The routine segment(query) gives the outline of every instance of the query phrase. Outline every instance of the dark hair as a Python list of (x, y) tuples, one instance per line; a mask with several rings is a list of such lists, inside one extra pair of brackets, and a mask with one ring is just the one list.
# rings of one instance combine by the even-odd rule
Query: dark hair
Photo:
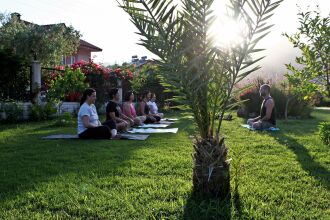
[(153, 98), (157, 95), (155, 93), (151, 93), (151, 98)]
[(130, 96), (135, 93), (131, 92), (133, 91), (129, 91), (125, 93), (124, 97), (124, 101), (129, 101), (130, 100)]
[(142, 96), (142, 99), (147, 98), (147, 95), (152, 92), (148, 91), (145, 91)]
[(118, 89), (116, 88), (114, 88), (110, 90), (109, 95), (110, 99), (113, 99), (116, 94), (118, 93)]
[(138, 95), (137, 93), (137, 99), (140, 103), (143, 99), (143, 96), (140, 92)]
[(81, 105), (83, 105), (87, 98), (87, 96), (91, 96), (95, 91), (96, 93), (96, 90), (92, 88), (89, 88), (85, 89), (85, 90), (81, 99), (80, 104)]

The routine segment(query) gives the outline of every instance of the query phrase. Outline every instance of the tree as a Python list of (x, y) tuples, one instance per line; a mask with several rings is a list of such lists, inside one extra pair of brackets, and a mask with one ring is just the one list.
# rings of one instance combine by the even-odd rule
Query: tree
[(1, 74), (0, 87), (0, 100), (12, 99), (19, 100), (29, 99), (28, 98), (26, 90), (29, 84), (29, 71), (28, 64), (25, 60), (20, 57), (16, 55), (12, 54), (12, 52), (8, 50), (0, 50), (0, 70)]
[(254, 65), (263, 58), (251, 59), (251, 55), (262, 50), (255, 48), (257, 43), (267, 34), (272, 25), (267, 25), (266, 20), (271, 17), (273, 10), (278, 7), (281, 1), (272, 2), (268, 0), (231, 0), (228, 9), (229, 16), (235, 21), (246, 24), (242, 30), (242, 41), (228, 48), (215, 47), (214, 41), (210, 34), (210, 28), (215, 18), (212, 8), (213, 0), (181, 0), (181, 6), (174, 5), (172, 0), (122, 0), (119, 4), (129, 15), (132, 21), (138, 30), (138, 34), (142, 36), (140, 44), (159, 57), (156, 61), (168, 84), (181, 93), (184, 97), (185, 103), (191, 108), (199, 132), (194, 143), (194, 154), (193, 185), (195, 193), (214, 197), (225, 198), (229, 192), (229, 161), (227, 157), (228, 149), (220, 135), (220, 130), (224, 114), (230, 106), (229, 102), (232, 97), (233, 86), (249, 74), (260, 68)]
[(289, 72), (287, 75), (289, 82), (292, 86), (294, 95), (302, 96), (307, 101), (315, 92), (319, 91), (326, 92), (327, 96), (330, 97), (330, 55), (330, 18), (328, 17), (322, 18), (319, 11), (309, 12), (303, 13), (305, 12), (298, 13), (300, 26), (298, 32), (290, 36), (286, 33), (284, 34), (293, 45), (301, 51), (301, 55), (296, 58), (297, 68), (291, 64), (286, 65)]
[(0, 49), (9, 49), (15, 54), (20, 56), (27, 60), (29, 60), (37, 58), (44, 65), (54, 65), (60, 63), (62, 56), (74, 54), (79, 46), (80, 33), (71, 26), (68, 27), (64, 24), (45, 25), (41, 26), (23, 21), (17, 13), (13, 13), (10, 19), (9, 15), (0, 14)]
[(134, 92), (138, 94), (142, 94), (146, 91), (149, 90), (154, 93), (156, 93), (157, 101), (163, 104), (164, 92), (164, 88), (161, 84), (160, 78), (159, 75), (160, 74), (158, 66), (151, 64), (146, 64), (141, 67), (136, 69), (134, 76), (132, 80), (130, 80), (131, 87)]

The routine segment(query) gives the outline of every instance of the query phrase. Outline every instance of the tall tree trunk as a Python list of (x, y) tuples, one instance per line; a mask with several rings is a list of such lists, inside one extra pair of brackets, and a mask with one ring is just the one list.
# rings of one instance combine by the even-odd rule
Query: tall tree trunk
[(329, 77), (330, 73), (329, 75), (329, 70), (327, 70), (326, 77), (326, 82), (327, 80), (326, 85), (328, 94), (328, 98), (330, 98), (330, 75)]
[(285, 120), (289, 119), (288, 118), (288, 111), (289, 103), (291, 99), (291, 97), (288, 97), (286, 101), (285, 110), (285, 114), (284, 112), (285, 116)]

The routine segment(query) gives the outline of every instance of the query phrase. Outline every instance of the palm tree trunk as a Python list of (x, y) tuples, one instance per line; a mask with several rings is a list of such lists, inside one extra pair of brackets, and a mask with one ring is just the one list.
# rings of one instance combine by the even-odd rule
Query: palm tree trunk
[(290, 99), (289, 97), (286, 101), (285, 110), (285, 120), (289, 119), (288, 118), (288, 108)]
[(224, 199), (229, 195), (230, 191), (230, 174), (229, 169), (230, 165), (226, 158), (227, 158), (228, 150), (224, 143), (224, 139), (219, 140), (213, 139), (197, 139), (194, 144), (195, 152), (193, 156), (194, 161), (193, 176), (193, 189), (194, 193), (200, 196), (207, 197), (215, 198)]

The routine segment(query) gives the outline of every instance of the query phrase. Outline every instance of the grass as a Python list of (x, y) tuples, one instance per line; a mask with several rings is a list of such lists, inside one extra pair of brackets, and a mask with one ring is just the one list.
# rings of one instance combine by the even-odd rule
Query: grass
[(40, 140), (42, 136), (57, 133), (74, 133), (76, 128), (51, 126), (55, 122), (25, 123), (14, 125), (0, 125), (0, 219), (330, 219), (330, 149), (322, 144), (317, 135), (317, 126), (320, 121), (330, 121), (330, 110), (318, 110), (313, 113), (314, 118), (309, 120), (299, 120), (279, 121), (280, 132), (253, 132), (239, 127), (243, 120), (236, 118), (230, 122), (224, 122), (224, 130), (227, 144), (230, 148), (230, 155), (233, 159), (231, 169), (231, 197), (227, 201), (207, 200), (191, 196), (192, 148), (190, 135), (194, 133), (194, 126), (188, 114), (181, 114), (181, 120), (174, 126), (179, 127), (179, 134), (168, 134), (152, 135), (147, 141), (71, 140)]

